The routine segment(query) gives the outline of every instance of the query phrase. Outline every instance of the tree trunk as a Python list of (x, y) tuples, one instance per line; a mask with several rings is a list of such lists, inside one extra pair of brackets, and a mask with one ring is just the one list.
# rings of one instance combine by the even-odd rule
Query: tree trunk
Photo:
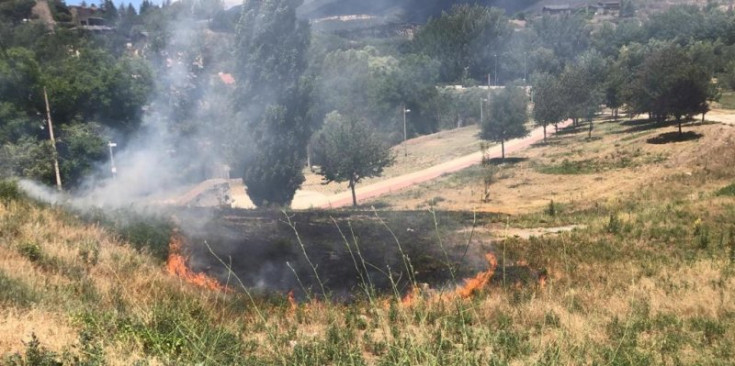
[(547, 137), (546, 126), (547, 128), (546, 124), (543, 125), (544, 139), (544, 143), (546, 143)]
[(306, 150), (307, 154), (307, 166), (311, 172), (314, 172), (313, 168), (312, 170), (311, 157), (311, 144), (307, 144)]
[(501, 162), (504, 162), (505, 156), (504, 140), (501, 140)]
[(705, 116), (706, 112), (704, 112), (703, 111), (702, 116), (701, 124), (704, 124), (705, 120)]
[(678, 116), (676, 118), (678, 124), (678, 128), (679, 136), (681, 137), (683, 135), (682, 131), (681, 118), (682, 117)]
[(555, 129), (555, 133), (558, 133), (558, 123), (555, 123), (554, 125)]
[(353, 203), (353, 207), (357, 207), (356, 193), (355, 190), (355, 183), (353, 179), (351, 179), (349, 183), (350, 188), (351, 188)]
[(591, 139), (591, 135), (593, 128), (593, 122), (591, 119), (589, 122), (588, 139)]

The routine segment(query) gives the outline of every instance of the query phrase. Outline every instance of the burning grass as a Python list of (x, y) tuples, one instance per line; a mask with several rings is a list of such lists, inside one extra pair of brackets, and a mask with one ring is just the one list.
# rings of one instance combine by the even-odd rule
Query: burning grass
[[(0, 335), (0, 364), (19, 365), (38, 353), (66, 363), (102, 363), (290, 365), (339, 364), (357, 365), (418, 364), (729, 364), (735, 356), (735, 203), (730, 196), (713, 193), (735, 180), (730, 157), (703, 145), (697, 158), (672, 151), (668, 160), (687, 167), (686, 173), (670, 174), (637, 187), (634, 192), (609, 200), (602, 198), (580, 203), (562, 201), (559, 210), (540, 210), (503, 219), (490, 215), (476, 224), (491, 229), (501, 221), (511, 227), (579, 225), (576, 230), (528, 237), (507, 237), (477, 229), (471, 241), (473, 248), (464, 259), (471, 269), (459, 274), (451, 249), (467, 242), (467, 222), (438, 214), (438, 231), (432, 222), (394, 212), (381, 216), (397, 238), (368, 234), (385, 227), (371, 212), (348, 214), (313, 212), (291, 217), (304, 245), (272, 233), (265, 256), (287, 253), (301, 281), (315, 284), (314, 271), (331, 286), (331, 273), (358, 278), (347, 301), (324, 301), (321, 296), (303, 297), (303, 293), (319, 293), (318, 286), (303, 290), (289, 282), (275, 293), (265, 294), (254, 286), (227, 292), (193, 286), (170, 274), (166, 265), (100, 229), (69, 219), (61, 210), (38, 206), (19, 197), (0, 202)], [(399, 253), (398, 242), (407, 256), (373, 273), (393, 273), (385, 292), (374, 291), (362, 269), (367, 250), (385, 254)], [(206, 250), (172, 239), (175, 263), (192, 266), (173, 272), (194, 276), (209, 264), (200, 261)], [(262, 232), (295, 234), (280, 218), (247, 220), (224, 210), (228, 228), (260, 227)], [(457, 280), (424, 286), (430, 268), (443, 269), (446, 278), (455, 272)], [(296, 262), (303, 252), (312, 257), (315, 270)], [(340, 234), (329, 215), (333, 215), (344, 235)], [(220, 279), (221, 270), (206, 271)], [(39, 342), (32, 348), (32, 334)]]
[(188, 260), (183, 251), (183, 244), (184, 238), (175, 231), (170, 240), (169, 253), (166, 265), (168, 273), (177, 277), (188, 283), (213, 291), (221, 291), (225, 292), (230, 291), (226, 285), (222, 285), (220, 282), (204, 273), (197, 273), (190, 269), (187, 263)]
[(485, 256), (489, 266), (488, 270), (478, 273), (475, 277), (465, 280), (465, 285), (460, 287), (457, 291), (458, 295), (464, 298), (468, 298), (478, 291), (484, 289), (488, 284), (492, 278), (497, 267), (497, 260), (494, 254), (488, 252)]

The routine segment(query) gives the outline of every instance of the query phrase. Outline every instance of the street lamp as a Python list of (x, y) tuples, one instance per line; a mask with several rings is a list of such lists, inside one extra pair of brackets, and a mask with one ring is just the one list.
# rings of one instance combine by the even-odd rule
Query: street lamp
[(404, 103), (403, 110), (403, 122), (404, 142), (404, 156), (407, 156), (407, 149), (406, 145), (407, 135), (406, 114), (411, 112), (411, 110), (406, 108)]
[(495, 59), (494, 68), (494, 84), (495, 86), (499, 85), (497, 83), (497, 56), (498, 56), (496, 52), (494, 55)]
[(111, 171), (113, 178), (115, 178), (117, 172), (114, 160), (113, 149), (113, 148), (117, 146), (117, 144), (110, 141), (109, 140), (108, 144), (110, 155), (110, 163)]

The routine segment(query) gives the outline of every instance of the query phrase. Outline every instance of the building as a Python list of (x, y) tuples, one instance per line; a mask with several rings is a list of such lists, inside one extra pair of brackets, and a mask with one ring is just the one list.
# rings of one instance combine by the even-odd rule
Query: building
[(556, 14), (569, 14), (573, 11), (572, 7), (568, 4), (561, 4), (559, 5), (547, 5), (542, 8), (542, 13), (545, 14), (555, 15)]
[(621, 9), (621, 1), (607, 1), (605, 2), (599, 2), (598, 4), (598, 8), (603, 10), (606, 11), (620, 11)]
[(606, 1), (600, 2), (596, 5), (598, 14), (603, 14), (608, 15), (606, 14), (618, 15), (620, 12), (622, 6), (620, 1)]
[(103, 17), (104, 11), (93, 4), (89, 7), (77, 6), (71, 6), (69, 7), (72, 17), (72, 22), (76, 27), (95, 32), (105, 32), (112, 31), (115, 29), (107, 25), (106, 21)]

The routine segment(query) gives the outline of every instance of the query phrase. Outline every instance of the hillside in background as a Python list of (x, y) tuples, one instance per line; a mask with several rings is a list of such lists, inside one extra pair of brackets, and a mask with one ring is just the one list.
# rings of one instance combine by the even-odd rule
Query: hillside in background
[(429, 18), (441, 16), (442, 11), (447, 11), (457, 4), (478, 4), (503, 8), (509, 14), (524, 10), (540, 0), (482, 0), (478, 1), (460, 0), (381, 0), (372, 1), (351, 0), (315, 0), (305, 2), (300, 9), (300, 14), (304, 17), (310, 19), (317, 19), (327, 17), (358, 14), (363, 14), (377, 16), (397, 16), (404, 21), (416, 23), (425, 23)]

